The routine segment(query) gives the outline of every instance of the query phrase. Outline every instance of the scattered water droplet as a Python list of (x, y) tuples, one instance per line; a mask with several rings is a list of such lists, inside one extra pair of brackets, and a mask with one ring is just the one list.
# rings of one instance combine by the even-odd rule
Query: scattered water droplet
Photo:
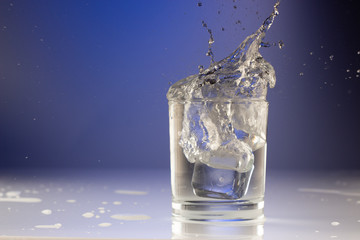
[(347, 69), (346, 72), (350, 72), (350, 69)]
[(92, 218), (94, 215), (95, 214), (91, 212), (87, 212), (81, 215), (85, 218)]
[(44, 209), (46, 210), (42, 210), (41, 213), (45, 215), (51, 215), (52, 214), (52, 210), (48, 209)]
[(334, 60), (334, 55), (330, 55), (329, 58), (331, 61)]
[(339, 226), (341, 224), (339, 223), (340, 222), (335, 221), (331, 222), (331, 225), (334, 226)]
[(126, 190), (115, 190), (114, 192), (117, 194), (133, 195), (145, 195), (148, 193), (144, 191), (140, 191)]
[(300, 72), (299, 75), (302, 76), (305, 74), (302, 72)]
[(313, 55), (313, 52), (310, 52), (310, 55)]
[(113, 204), (116, 205), (121, 205), (123, 203), (119, 201), (114, 201)]
[(13, 198), (19, 198), (21, 193), (20, 191), (10, 191), (6, 193), (6, 197)]
[(112, 223), (101, 223), (97, 225), (100, 227), (108, 227), (112, 225)]
[(358, 51), (357, 54), (360, 55), (360, 51)]
[(359, 70), (358, 68), (357, 73), (360, 73), (360, 69)]
[(76, 203), (76, 200), (72, 199), (70, 199), (65, 201), (68, 203)]
[(117, 215), (112, 215), (111, 218), (118, 220), (135, 221), (147, 220), (151, 218), (150, 216), (144, 215), (129, 215), (115, 214)]
[(58, 223), (57, 223), (53, 225), (36, 225), (35, 228), (48, 229), (57, 229), (61, 228), (62, 224)]

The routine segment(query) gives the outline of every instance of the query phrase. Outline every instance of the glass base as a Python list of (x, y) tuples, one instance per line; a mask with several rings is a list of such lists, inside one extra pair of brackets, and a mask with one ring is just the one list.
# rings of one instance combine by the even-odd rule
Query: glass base
[(172, 217), (172, 239), (196, 239), (217, 240), (221, 239), (232, 240), (263, 240), (264, 230), (264, 219), (260, 220), (248, 221), (238, 221), (216, 222), (192, 221), (187, 221)]
[(246, 201), (220, 202), (201, 201), (187, 202), (176, 202), (172, 201), (172, 212), (174, 217), (185, 220), (204, 221), (214, 222), (235, 221), (241, 221), (260, 220), (264, 218), (264, 201), (250, 202)]

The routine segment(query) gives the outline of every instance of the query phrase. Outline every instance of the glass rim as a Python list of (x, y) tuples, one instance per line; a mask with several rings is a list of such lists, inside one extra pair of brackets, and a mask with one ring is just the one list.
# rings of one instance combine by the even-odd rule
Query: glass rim
[(255, 102), (256, 103), (265, 103), (269, 104), (269, 102), (265, 99), (232, 99), (228, 98), (230, 99), (198, 99), (184, 100), (172, 99), (168, 99), (168, 103), (174, 102), (182, 104), (191, 103), (204, 103), (208, 102), (219, 103), (240, 103), (238, 104), (245, 103), (243, 104)]

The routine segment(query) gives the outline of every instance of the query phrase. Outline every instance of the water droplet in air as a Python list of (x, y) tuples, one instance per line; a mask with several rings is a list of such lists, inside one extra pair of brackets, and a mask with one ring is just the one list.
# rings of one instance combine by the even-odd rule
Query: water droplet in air
[(350, 69), (347, 69), (346, 72), (350, 72)]
[(329, 58), (331, 61), (334, 59), (334, 55), (330, 55)]
[(358, 51), (357, 54), (360, 55), (360, 51)]
[(203, 65), (199, 65), (198, 67), (199, 71), (199, 73), (203, 72), (204, 68), (204, 66)]
[(213, 33), (212, 35), (212, 30), (208, 28), (208, 27), (204, 20), (202, 20), (202, 25), (208, 32), (210, 36), (208, 42), (209, 46), (208, 44), (208, 50), (206, 54), (206, 56), (210, 56), (211, 58), (211, 63), (214, 63), (215, 62), (214, 57), (214, 55), (212, 51), (212, 45), (214, 42)]
[(310, 52), (310, 55), (313, 55), (313, 52)]
[(214, 40), (211, 36), (208, 42), (209, 44), (213, 44), (214, 42)]
[(360, 73), (360, 69), (359, 70), (358, 68), (357, 73)]
[(261, 42), (260, 46), (263, 47), (269, 47), (272, 45), (268, 42)]
[(299, 75), (302, 76), (305, 74), (302, 72), (300, 72)]
[(279, 49), (282, 49), (285, 45), (281, 39), (278, 43)]

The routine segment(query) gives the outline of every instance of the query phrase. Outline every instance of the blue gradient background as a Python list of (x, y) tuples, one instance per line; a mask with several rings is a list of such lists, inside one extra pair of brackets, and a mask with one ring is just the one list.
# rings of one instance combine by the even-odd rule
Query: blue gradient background
[[(196, 72), (198, 64), (208, 66), (209, 60), (206, 56), (208, 36), (200, 21), (205, 20), (213, 31), (215, 39), (214, 50), (216, 60), (220, 60), (232, 51), (247, 36), (256, 30), (271, 12), (275, 1), (263, 0), (229, 1), (202, 1), (203, 7), (198, 7), (195, 0), (139, 1), (89, 1), (51, 0), (14, 1), (0, 0), (0, 168), (128, 168), (132, 167), (155, 168), (169, 168), (168, 112), (166, 94), (169, 84)], [(280, 14), (269, 32), (266, 40), (272, 42), (282, 40), (285, 44), (283, 50), (275, 47), (260, 50), (264, 57), (275, 67), (277, 75), (277, 86), (269, 92), (268, 99), (270, 103), (268, 134), (268, 169), (347, 169), (360, 168), (359, 154), (360, 114), (360, 78), (356, 78), (356, 70), (360, 68), (360, 39), (357, 27), (360, 23), (359, 6), (353, 1), (337, 1), (283, 0), (280, 9)], [(334, 55), (334, 60), (330, 62), (329, 55)]]

